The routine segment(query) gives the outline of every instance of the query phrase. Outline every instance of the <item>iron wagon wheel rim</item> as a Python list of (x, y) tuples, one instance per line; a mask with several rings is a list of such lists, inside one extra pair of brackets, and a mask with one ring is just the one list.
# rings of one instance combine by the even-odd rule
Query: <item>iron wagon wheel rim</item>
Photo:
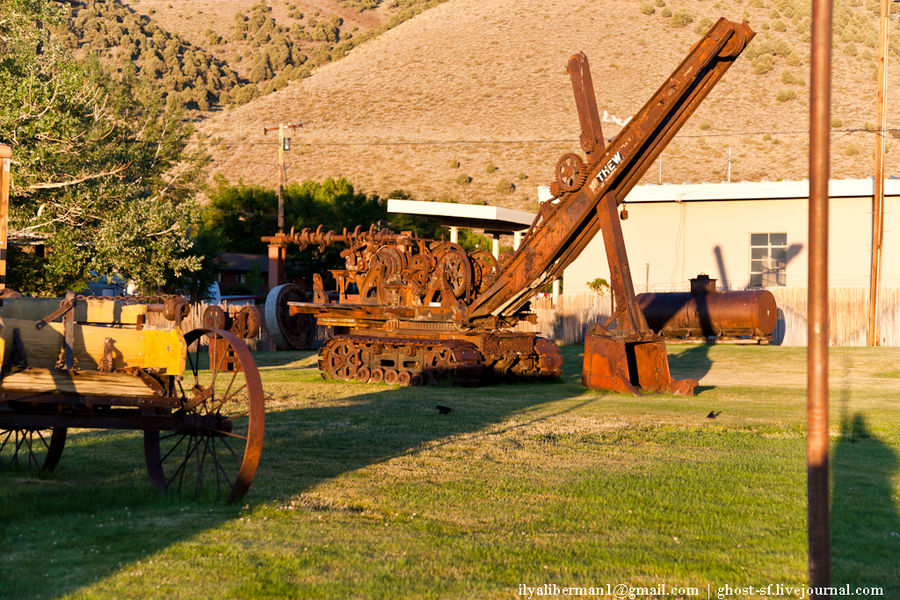
[[(24, 470), (34, 470), (43, 474), (52, 472), (58, 465), (64, 448), (68, 429), (64, 427), (56, 427), (50, 428), (50, 434), (46, 437), (42, 432), (47, 429), (21, 428), (11, 427), (9, 428), (0, 428), (0, 468), (6, 468), (8, 464), (18, 469), (20, 458), (25, 461)], [(42, 461), (38, 458), (43, 450), (45, 453)]]
[[(245, 436), (231, 431), (201, 427), (172, 432), (144, 431), (145, 457), (149, 475), (154, 487), (165, 493), (173, 487), (185, 490), (184, 480), (186, 476), (197, 477), (196, 489), (202, 490), (204, 469), (212, 469), (212, 473), (206, 473), (210, 480), (215, 479), (217, 497), (224, 487), (228, 492), (228, 502), (237, 501), (247, 492), (257, 471), (264, 435), (264, 398), (259, 372), (248, 348), (233, 334), (223, 330), (202, 328), (193, 330), (184, 336), (188, 347), (197, 342), (196, 350), (187, 353), (187, 366), (183, 382), (179, 382), (183, 402), (188, 402), (191, 391), (196, 390), (206, 398), (193, 407), (180, 410), (185, 423), (192, 417), (215, 417), (230, 426), (237, 422)], [(201, 352), (199, 341), (205, 336), (212, 340), (219, 338), (225, 340), (240, 366), (240, 371), (230, 372), (223, 369), (224, 357), (209, 368), (210, 387), (204, 387), (200, 382), (200, 356), (206, 353)], [(241, 410), (223, 414), (223, 409), (242, 392), (246, 394), (246, 400), (239, 400)], [(227, 380), (224, 395), (216, 396), (216, 383), (220, 376)], [(228, 465), (238, 461), (240, 466), (227, 469), (221, 461), (229, 458)], [(172, 448), (164, 455), (161, 449), (164, 439)], [(172, 465), (167, 476), (167, 463)], [(239, 376), (243, 380), (234, 386)], [(192, 459), (195, 465), (189, 465)]]

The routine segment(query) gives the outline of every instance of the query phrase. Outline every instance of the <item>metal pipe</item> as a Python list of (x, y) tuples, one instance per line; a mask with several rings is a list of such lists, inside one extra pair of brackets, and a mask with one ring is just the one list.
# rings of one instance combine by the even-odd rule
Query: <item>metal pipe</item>
[(889, 0), (881, 0), (879, 51), (877, 67), (878, 86), (876, 108), (876, 140), (873, 206), (871, 269), (869, 302), (868, 345), (873, 346), (880, 345), (878, 314), (880, 303), (881, 263), (883, 240), (884, 190), (885, 168), (884, 164), (885, 144), (885, 134), (887, 126), (886, 109), (886, 83), (889, 7)]
[(812, 15), (809, 182), (810, 187), (809, 210), (809, 258), (808, 273), (807, 436), (808, 508), (808, 565), (810, 586), (814, 588), (812, 598), (819, 599), (831, 597), (824, 589), (830, 581), (828, 466), (828, 249), (830, 150), (829, 144), (830, 126), (832, 22), (832, 0), (813, 0)]

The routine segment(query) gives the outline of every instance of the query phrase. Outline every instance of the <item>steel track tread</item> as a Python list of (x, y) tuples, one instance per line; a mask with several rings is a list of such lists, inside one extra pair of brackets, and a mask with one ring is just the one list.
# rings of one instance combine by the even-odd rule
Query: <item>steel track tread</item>
[(454, 385), (476, 385), (481, 383), (484, 370), (484, 358), (476, 345), (470, 342), (455, 340), (385, 338), (373, 336), (341, 335), (330, 339), (320, 347), (318, 365), (324, 378), (375, 383), (383, 382), (404, 385), (429, 385), (447, 383)]

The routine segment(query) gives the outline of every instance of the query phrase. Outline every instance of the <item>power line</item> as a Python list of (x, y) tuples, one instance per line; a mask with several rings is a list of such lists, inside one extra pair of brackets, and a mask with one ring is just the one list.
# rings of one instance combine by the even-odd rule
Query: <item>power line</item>
[[(560, 144), (577, 143), (578, 139), (574, 138), (562, 139), (554, 139), (494, 140), (484, 139), (432, 140), (389, 140), (344, 142), (340, 141), (314, 142), (300, 142), (291, 144), (296, 147), (342, 147), (365, 146), (438, 146), (461, 145), (512, 145), (535, 144)], [(688, 138), (693, 139), (700, 138), (769, 135), (808, 135), (808, 130), (760, 130), (756, 131), (710, 133), (698, 134), (683, 134), (676, 137), (683, 139)], [(205, 145), (250, 146), (270, 146), (278, 142), (261, 142), (238, 140), (227, 140), (211, 138), (194, 142)], [(882, 131), (870, 128), (852, 128), (850, 129), (832, 129), (833, 133), (872, 133), (878, 135), (885, 135), (893, 129)]]

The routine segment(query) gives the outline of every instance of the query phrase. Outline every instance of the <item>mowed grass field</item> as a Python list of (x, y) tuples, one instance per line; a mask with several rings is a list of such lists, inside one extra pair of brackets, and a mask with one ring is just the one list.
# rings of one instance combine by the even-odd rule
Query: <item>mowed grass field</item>
[[(517, 598), (520, 585), (593, 586), (622, 583), (638, 586), (697, 586), (703, 599), (725, 586), (797, 585), (806, 582), (805, 352), (804, 348), (669, 345), (674, 374), (702, 379), (695, 398), (661, 396), (632, 397), (585, 390), (580, 384), (581, 347), (565, 347), (566, 369), (561, 382), (494, 385), (482, 388), (406, 388), (325, 382), (319, 378), (313, 353), (258, 353), (268, 402), (266, 439), (260, 469), (249, 493), (239, 506), (156, 495), (146, 478), (141, 437), (136, 432), (72, 431), (59, 468), (47, 479), (0, 472), (0, 598)], [(837, 348), (832, 351), (832, 576), (833, 583), (884, 587), (884, 598), (900, 598), (900, 349)], [(453, 408), (449, 414), (438, 414), (437, 403)]]

